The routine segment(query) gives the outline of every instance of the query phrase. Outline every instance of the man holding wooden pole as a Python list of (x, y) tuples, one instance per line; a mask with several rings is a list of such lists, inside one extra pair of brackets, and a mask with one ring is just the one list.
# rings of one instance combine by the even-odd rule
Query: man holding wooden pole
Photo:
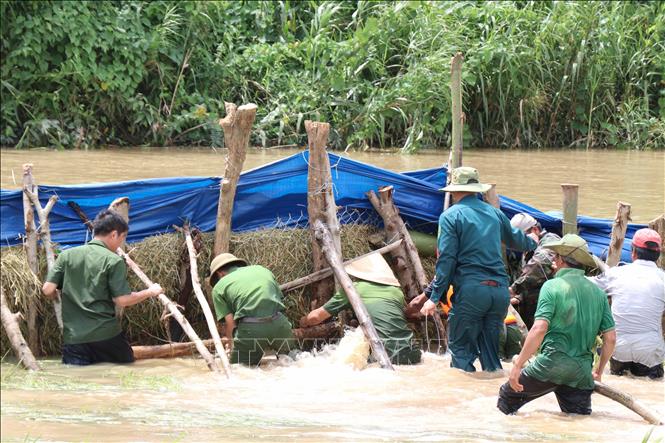
[(509, 305), (508, 278), (502, 257), (502, 241), (511, 249), (523, 251), (534, 250), (538, 244), (532, 239), (527, 237), (518, 229), (512, 228), (508, 219), (500, 210), (478, 199), (476, 194), (487, 191), (491, 186), (480, 183), (478, 171), (470, 166), (453, 169), (450, 184), (442, 190), (450, 192), (455, 205), (441, 214), (439, 222), (438, 250), (440, 254), (437, 260), (435, 280), (431, 286), (432, 292), (420, 312), (425, 315), (433, 315), (438, 303), (452, 283), (455, 292), (449, 318), (449, 348), (452, 354), (451, 366), (470, 372), (475, 372), (474, 361), (479, 357), (483, 370), (490, 371), (501, 369), (501, 363), (498, 355), (499, 333)]
[(153, 284), (147, 289), (137, 292), (131, 292), (126, 279), (127, 271), (125, 261), (114, 252), (124, 243), (128, 232), (128, 224), (119, 214), (111, 210), (104, 210), (98, 214), (93, 223), (94, 231), (94, 239), (85, 245), (69, 249), (61, 253), (47, 277), (42, 289), (46, 297), (53, 299), (58, 296), (58, 289), (62, 293), (63, 331), (62, 362), (67, 364), (86, 365), (103, 362), (120, 363), (130, 363), (134, 361), (133, 352), (123, 333), (115, 311), (115, 306), (125, 307), (133, 305), (151, 297), (158, 296), (162, 291), (160, 284)]

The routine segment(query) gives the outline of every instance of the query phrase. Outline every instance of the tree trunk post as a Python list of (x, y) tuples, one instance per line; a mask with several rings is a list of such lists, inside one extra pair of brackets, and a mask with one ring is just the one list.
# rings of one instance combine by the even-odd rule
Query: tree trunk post
[(0, 313), (1, 321), (11, 345), (17, 357), (26, 369), (39, 372), (40, 368), (25, 340), (20, 330), (17, 319), (22, 317), (20, 313), (12, 313), (9, 308), (5, 296), (4, 291), (0, 286)]
[(498, 194), (496, 190), (496, 184), (494, 183), (490, 183), (491, 188), (486, 192), (483, 195), (483, 197), (484, 201), (496, 208), (499, 209), (500, 207), (500, 200)]
[(464, 58), (461, 52), (457, 52), (451, 60), (451, 76), (450, 81), (452, 109), (452, 158), (451, 164), (452, 168), (456, 168), (462, 165), (463, 124), (465, 119), (462, 104), (462, 86), (461, 75)]
[(660, 256), (657, 262), (657, 264), (661, 269), (665, 269), (665, 214), (661, 214), (661, 215), (648, 223), (648, 227), (658, 232), (661, 238), (662, 243)]
[(606, 263), (610, 267), (615, 266), (619, 263), (628, 223), (631, 219), (630, 218), (631, 204), (619, 201), (617, 204), (617, 210), (611, 233), (611, 238)]
[[(160, 294), (157, 298), (161, 304), (165, 307), (169, 314), (175, 318), (181, 326), (186, 335), (195, 343), (196, 348), (206, 363), (209, 369), (214, 372), (221, 372), (215, 360), (185, 317), (178, 309), (177, 305), (164, 294)], [(147, 287), (151, 286), (152, 282), (132, 259), (120, 247), (115, 252), (124, 259), (128, 266)]]
[(578, 204), (578, 197), (579, 185), (575, 184), (561, 184), (563, 195), (563, 210), (562, 231), (563, 235), (570, 234), (577, 234), (578, 232), (577, 226)]
[[(308, 148), (309, 152), (308, 171), (308, 216), (312, 242), (313, 267), (315, 272), (321, 270), (328, 266), (325, 255), (316, 239), (314, 224), (319, 220), (327, 226), (332, 237), (332, 244), (337, 254), (341, 256), (340, 226), (337, 217), (337, 207), (334, 199), (332, 178), (329, 159), (326, 146), (330, 129), (330, 124), (323, 122), (316, 122), (307, 120), (304, 125), (308, 136)], [(316, 282), (313, 288), (311, 306), (312, 310), (323, 305), (333, 295), (335, 282), (333, 278), (327, 278)]]
[(383, 344), (379, 337), (365, 306), (355, 288), (351, 279), (345, 271), (342, 261), (334, 247), (332, 236), (321, 220), (316, 220), (314, 224), (316, 234), (316, 238), (320, 243), (322, 251), (325, 255), (339, 282), (342, 288), (346, 294), (358, 320), (359, 324), (369, 341), (373, 356), (379, 363), (382, 368), (394, 370)]
[[(132, 346), (135, 360), (153, 359), (162, 358), (173, 358), (187, 356), (191, 356), (197, 351), (195, 343), (191, 342), (186, 342), (182, 343), (171, 343), (162, 345), (148, 346)], [(206, 348), (210, 348), (214, 347), (212, 338), (209, 340), (203, 340), (202, 343)]]
[[(35, 221), (34, 223), (35, 212), (30, 199), (24, 191), (22, 196), (23, 202), (24, 223), (26, 235), (24, 245), (30, 270), (38, 277), (39, 271), (37, 251), (37, 244), (38, 242)], [(27, 316), (26, 320), (28, 329), (28, 343), (30, 348), (35, 355), (39, 355), (40, 351), (39, 342), (39, 336), (37, 326), (37, 295), (29, 298), (27, 305)], [(32, 171), (33, 165), (29, 163), (23, 165), (23, 189), (38, 195), (38, 189), (34, 182)]]
[(196, 254), (189, 227), (186, 222), (182, 229), (184, 233), (189, 254), (191, 279), (194, 292), (204, 314), (216, 350), (222, 363), (223, 368), (227, 377), (231, 376), (231, 368), (217, 328), (214, 316), (207, 301), (200, 284)]
[(232, 215), (237, 186), (244, 162), (253, 124), (256, 116), (257, 106), (251, 103), (237, 107), (234, 103), (225, 103), (226, 116), (218, 121), (224, 132), (225, 146), (228, 150), (224, 175), (220, 187), (213, 253), (213, 257), (228, 251), (231, 233)]
[[(24, 195), (27, 195), (34, 207), (40, 220), (40, 224), (37, 230), (41, 239), (45, 252), (47, 264), (47, 271), (50, 272), (55, 263), (55, 255), (51, 238), (49, 216), (51, 211), (58, 199), (56, 195), (50, 197), (45, 207), (42, 207), (37, 194), (27, 189), (24, 189)], [(61, 331), (63, 330), (62, 311), (61, 299), (57, 295), (53, 302), (57, 322)]]
[[(129, 216), (130, 202), (128, 197), (119, 197), (112, 201), (107, 210), (112, 210), (122, 217), (129, 227)], [(124, 312), (124, 308), (116, 305), (115, 310), (116, 316), (120, 319), (122, 319)], [(124, 242), (120, 247), (124, 250), (126, 250), (126, 243)]]

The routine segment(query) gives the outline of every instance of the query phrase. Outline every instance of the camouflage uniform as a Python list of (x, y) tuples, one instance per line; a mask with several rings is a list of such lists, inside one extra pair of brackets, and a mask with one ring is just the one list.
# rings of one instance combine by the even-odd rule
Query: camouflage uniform
[(548, 249), (543, 248), (542, 245), (561, 239), (558, 235), (543, 230), (540, 237), (538, 247), (530, 257), (528, 253), (524, 255), (522, 262), (523, 263), (521, 274), (513, 283), (510, 288), (515, 294), (520, 303), (516, 306), (518, 311), (528, 328), (532, 328), (540, 289), (545, 282), (554, 276), (553, 264), (554, 252)]

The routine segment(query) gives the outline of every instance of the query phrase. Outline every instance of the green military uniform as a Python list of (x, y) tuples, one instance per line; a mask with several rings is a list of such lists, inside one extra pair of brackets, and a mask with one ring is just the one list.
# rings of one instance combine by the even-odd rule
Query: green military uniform
[(543, 231), (539, 241), (538, 247), (532, 255), (528, 253), (524, 254), (520, 274), (510, 287), (520, 302), (517, 309), (528, 328), (532, 327), (540, 290), (543, 284), (554, 276), (554, 271), (552, 261), (554, 257), (555, 253), (548, 249), (541, 247), (545, 244), (560, 240), (558, 235)]
[(523, 337), (519, 327), (513, 323), (511, 324), (504, 324), (504, 327), (500, 330), (499, 341), (499, 357), (503, 360), (509, 360), (514, 356), (520, 353), (523, 343)]
[[(413, 343), (413, 334), (407, 324), (404, 312), (405, 303), (404, 296), (401, 290), (394, 286), (380, 284), (362, 280), (353, 284), (365, 305), (380, 338), (383, 342), (387, 353), (394, 364), (418, 364), (421, 359), (421, 352), (419, 347)], [(345, 309), (352, 307), (344, 291), (339, 291), (323, 306), (324, 310), (333, 316)]]
[(543, 285), (539, 299), (535, 319), (544, 319), (550, 324), (540, 348), (540, 352), (534, 362), (525, 367), (524, 374), (539, 380), (580, 389), (594, 389), (594, 382), (592, 376), (593, 355), (597, 335), (613, 329), (615, 325), (606, 294), (586, 278), (582, 269), (565, 268), (556, 273), (556, 277)]
[(231, 363), (242, 363), (248, 365), (258, 365), (264, 353), (264, 349), (270, 348), (279, 353), (287, 353), (296, 347), (289, 320), (282, 314), (284, 307), (282, 300), (282, 293), (271, 271), (261, 266), (253, 265), (242, 267), (237, 267), (218, 281), (213, 290), (213, 300), (217, 318), (220, 322), (227, 314), (232, 313), (237, 325), (234, 335), (233, 348), (231, 356)]
[(103, 341), (121, 334), (121, 326), (115, 314), (114, 297), (132, 293), (126, 279), (127, 269), (123, 259), (108, 249), (101, 240), (92, 240), (86, 245), (62, 251), (48, 275), (46, 281), (56, 284), (61, 291), (63, 324), (63, 344), (68, 345)]

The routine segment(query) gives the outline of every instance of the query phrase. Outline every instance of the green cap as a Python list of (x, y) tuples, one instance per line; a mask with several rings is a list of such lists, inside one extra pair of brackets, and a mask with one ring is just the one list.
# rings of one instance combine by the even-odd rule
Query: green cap
[(575, 234), (567, 234), (559, 240), (545, 244), (543, 247), (552, 250), (559, 255), (564, 257), (568, 257), (587, 267), (595, 268), (598, 266), (592, 255), (589, 251), (587, 243), (583, 238)]
[(483, 193), (489, 190), (492, 186), (480, 183), (478, 171), (474, 168), (470, 167), (460, 167), (452, 170), (451, 177), (449, 184), (440, 190), (451, 192), (478, 192)]

